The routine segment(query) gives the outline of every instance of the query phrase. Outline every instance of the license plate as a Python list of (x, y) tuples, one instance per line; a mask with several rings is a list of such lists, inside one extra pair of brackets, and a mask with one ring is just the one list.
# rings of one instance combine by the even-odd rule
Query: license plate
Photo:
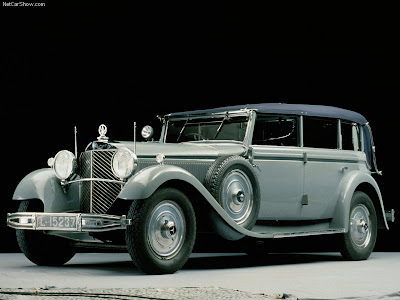
[(37, 219), (36, 228), (39, 229), (48, 229), (50, 230), (54, 229), (63, 230), (77, 230), (77, 216), (75, 215), (50, 215), (40, 214), (42, 215), (37, 215)]

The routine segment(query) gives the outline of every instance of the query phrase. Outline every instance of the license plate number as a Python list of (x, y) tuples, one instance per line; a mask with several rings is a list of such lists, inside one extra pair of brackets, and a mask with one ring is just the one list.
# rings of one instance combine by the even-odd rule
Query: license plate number
[(42, 229), (55, 229), (76, 230), (77, 228), (77, 221), (76, 223), (77, 218), (74, 214), (73, 216), (67, 215), (38, 215), (37, 218), (37, 226), (35, 227)]

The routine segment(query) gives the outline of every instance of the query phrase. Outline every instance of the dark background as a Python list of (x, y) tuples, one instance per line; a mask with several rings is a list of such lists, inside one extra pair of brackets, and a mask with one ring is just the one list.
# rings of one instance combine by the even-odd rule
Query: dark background
[[(45, 0), (46, 7), (2, 7), (1, 60), (1, 114), (3, 145), (2, 149), (3, 169), (0, 227), (1, 236), (0, 251), (16, 251), (14, 231), (5, 227), (5, 213), (17, 210), (11, 198), (17, 183), (29, 172), (46, 166), (47, 159), (62, 149), (74, 150), (73, 126), (78, 126), (78, 150), (82, 151), (88, 142), (97, 138), (99, 124), (104, 123), (108, 126), (108, 136), (113, 139), (133, 140), (133, 121), (138, 122), (138, 132), (145, 124), (150, 124), (159, 131), (160, 126), (155, 116), (172, 112), (239, 104), (269, 102), (300, 103), (332, 105), (360, 112), (369, 120), (373, 129), (379, 168), (383, 170), (383, 177), (378, 178), (386, 209), (393, 208), (400, 212), (398, 193), (398, 128), (399, 70), (398, 23), (390, 7), (333, 7), (290, 5), (284, 7), (262, 6), (254, 3), (208, 2), (195, 3), (135, 2), (130, 4), (113, 1), (75, 2), (71, 1), (54, 3)], [(398, 251), (397, 241), (400, 231), (397, 222), (390, 225), (392, 230), (380, 232), (376, 249), (383, 251)]]

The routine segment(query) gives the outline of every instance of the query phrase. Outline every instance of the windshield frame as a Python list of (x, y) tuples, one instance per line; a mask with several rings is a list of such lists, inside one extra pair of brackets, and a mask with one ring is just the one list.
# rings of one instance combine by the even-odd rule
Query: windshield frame
[(163, 123), (162, 134), (160, 138), (160, 142), (165, 143), (169, 143), (174, 144), (170, 142), (166, 142), (168, 131), (168, 127), (170, 122), (179, 121), (190, 121), (198, 119), (219, 119), (221, 121), (227, 118), (242, 117), (247, 117), (247, 122), (245, 134), (243, 141), (233, 140), (220, 140), (216, 139), (210, 140), (192, 141), (182, 142), (176, 142), (176, 144), (183, 143), (238, 143), (246, 145), (249, 145), (253, 129), (253, 124), (255, 117), (254, 110), (243, 109), (236, 111), (228, 111), (208, 114), (186, 115), (175, 116), (171, 117), (168, 115), (164, 116)]

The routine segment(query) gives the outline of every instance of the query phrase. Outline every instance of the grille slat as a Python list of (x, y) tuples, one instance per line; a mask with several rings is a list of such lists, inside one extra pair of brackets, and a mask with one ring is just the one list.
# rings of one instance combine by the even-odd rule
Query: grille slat
[[(81, 182), (81, 191), (80, 195), (81, 199), (81, 208), (82, 212), (97, 213), (101, 214), (107, 212), (116, 199), (121, 189), (121, 185), (110, 182), (91, 181)], [(112, 169), (111, 162), (116, 149), (104, 149), (102, 150), (94, 150), (83, 152), (80, 157), (80, 174), (81, 178), (99, 178), (103, 179), (120, 180), (113, 174)]]

